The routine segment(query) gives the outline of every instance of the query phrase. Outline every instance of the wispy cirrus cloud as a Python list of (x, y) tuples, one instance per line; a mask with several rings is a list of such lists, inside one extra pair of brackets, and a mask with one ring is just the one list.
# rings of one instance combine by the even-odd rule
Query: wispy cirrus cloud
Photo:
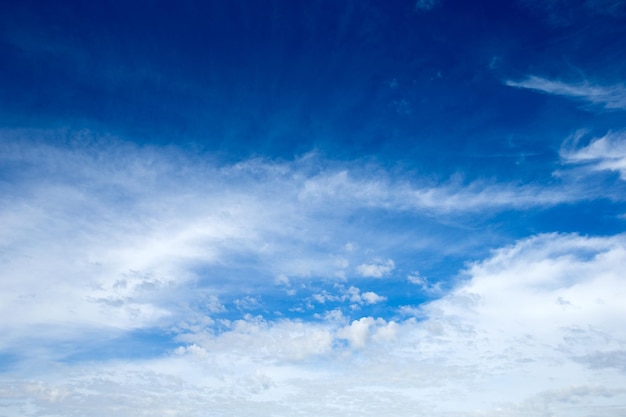
[(507, 80), (504, 84), (513, 87), (533, 90), (549, 94), (564, 96), (573, 99), (579, 100), (611, 110), (626, 110), (626, 86), (622, 84), (610, 85), (609, 86), (596, 84), (588, 81), (584, 81), (579, 83), (569, 83), (558, 80), (553, 80), (537, 76), (530, 76), (524, 80), (520, 81)]
[(578, 146), (581, 140), (585, 136), (586, 132), (582, 131), (573, 135), (563, 143), (560, 152), (561, 157), (566, 164), (583, 165), (594, 171), (601, 171), (606, 170), (618, 172), (622, 180), (626, 180), (626, 133), (622, 131), (616, 132), (610, 132), (603, 136), (598, 138), (593, 138), (586, 146)]
[(530, 184), (520, 184), (500, 183), (479, 179), (467, 184), (460, 183), (454, 180), (435, 184), (413, 184), (407, 180), (389, 179), (384, 172), (379, 172), (373, 177), (364, 176), (357, 170), (353, 172), (346, 170), (329, 170), (306, 179), (299, 193), (299, 199), (309, 201), (326, 201), (330, 198), (338, 204), (347, 205), (357, 203), (366, 207), (389, 209), (437, 214), (469, 213), (489, 210), (526, 209), (536, 207), (545, 207), (580, 199), (583, 194), (573, 183), (567, 187), (543, 187)]

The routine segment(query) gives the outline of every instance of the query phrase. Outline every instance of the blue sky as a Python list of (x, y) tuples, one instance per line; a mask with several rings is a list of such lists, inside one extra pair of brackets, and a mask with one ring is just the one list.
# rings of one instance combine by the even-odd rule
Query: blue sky
[(0, 416), (384, 416), (622, 416), (626, 411), (626, 306), (626, 1), (456, 1), (452, 0), (332, 1), (237, 0), (233, 1), (39, 2), (4, 3), (0, 21), (0, 402)]

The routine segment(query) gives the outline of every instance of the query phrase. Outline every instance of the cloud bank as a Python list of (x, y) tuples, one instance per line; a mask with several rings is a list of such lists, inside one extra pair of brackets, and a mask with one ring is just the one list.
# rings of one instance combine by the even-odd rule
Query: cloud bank
[(227, 331), (217, 334), (203, 329), (179, 336), (180, 346), (165, 357), (131, 363), (118, 361), (102, 364), (78, 364), (28, 372), (28, 379), (5, 377), (0, 394), (5, 400), (4, 415), (81, 415), (85, 403), (101, 405), (102, 416), (114, 411), (120, 416), (130, 416), (142, 411), (161, 416), (205, 415), (207, 408), (216, 415), (266, 415), (321, 414), (330, 416), (352, 414), (379, 415), (384, 409), (402, 417), (422, 413), (437, 416), (507, 416), (580, 415), (619, 416), (625, 411), (626, 389), (622, 359), (626, 344), (623, 271), (626, 266), (626, 236), (596, 238), (573, 235), (547, 234), (528, 238), (494, 252), (490, 258), (467, 267), (464, 282), (444, 297), (416, 308), (417, 316), (395, 320), (367, 317), (349, 321), (339, 313), (330, 313), (316, 324), (287, 319), (271, 323), (255, 316), (232, 322)]

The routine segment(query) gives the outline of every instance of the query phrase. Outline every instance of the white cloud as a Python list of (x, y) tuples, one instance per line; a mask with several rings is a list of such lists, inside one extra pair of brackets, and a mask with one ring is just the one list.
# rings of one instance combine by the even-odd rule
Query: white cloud
[(234, 300), (234, 305), (240, 310), (253, 310), (259, 308), (260, 304), (259, 300), (256, 298), (249, 296), (245, 296), (245, 297)]
[(550, 94), (559, 95), (574, 99), (582, 100), (595, 105), (599, 105), (607, 109), (626, 110), (626, 86), (622, 85), (602, 86), (587, 82), (587, 81), (576, 84), (553, 80), (535, 76), (530, 76), (526, 80), (520, 81), (506, 81), (506, 85), (514, 87), (534, 90)]
[(311, 297), (317, 302), (323, 304), (327, 301), (336, 302), (347, 302), (354, 303), (352, 307), (357, 309), (359, 305), (370, 305), (380, 303), (387, 300), (387, 298), (379, 295), (374, 292), (368, 291), (362, 293), (360, 289), (354, 286), (351, 286), (346, 289), (340, 285), (335, 286), (339, 293), (332, 294), (325, 290), (320, 293), (316, 293)]
[[(239, 293), (244, 286), (275, 282), (288, 287), (291, 298), (297, 294), (301, 280), (348, 280), (356, 276), (380, 278), (389, 275), (396, 268), (392, 259), (369, 260), (372, 253), (385, 253), (398, 244), (393, 236), (384, 236), (384, 225), (377, 226), (376, 211), (382, 209), (394, 214), (421, 216), (432, 225), (434, 215), (444, 217), (453, 214), (557, 204), (596, 196), (574, 184), (555, 188), (480, 182), (419, 185), (420, 179), (391, 175), (378, 167), (333, 163), (311, 155), (289, 162), (273, 162), (257, 159), (222, 165), (172, 149), (140, 147), (108, 138), (102, 141), (89, 132), (3, 130), (0, 163), (14, 168), (12, 182), (2, 184), (0, 215), (0, 261), (0, 324), (7, 330), (4, 345), (11, 345), (16, 338), (27, 337), (41, 325), (49, 332), (36, 331), (43, 338), (81, 337), (84, 328), (115, 333), (156, 326), (175, 326), (181, 315), (201, 304), (211, 315), (237, 309), (223, 300), (238, 300), (242, 309), (247, 295)], [(426, 237), (416, 231), (411, 243), (432, 250), (437, 237)], [(361, 227), (347, 220), (357, 211), (367, 220)], [(381, 296), (359, 294), (362, 303), (382, 302)], [(50, 136), (57, 136), (56, 145), (47, 144)], [(440, 249), (449, 252), (450, 244)]]
[[(382, 208), (389, 213), (448, 213), (550, 204), (582, 198), (570, 189), (551, 195), (547, 188), (483, 183), (421, 186), (346, 166), (309, 169), (305, 160), (278, 163), (255, 160), (224, 166), (197, 160), (174, 151), (89, 142), (68, 148), (41, 145), (32, 140), (23, 143), (5, 135), (0, 156), (5, 166), (14, 166), (14, 182), (1, 184), (0, 227), (0, 327), (4, 330), (0, 349), (22, 354), (0, 378), (0, 406), (7, 417), (43, 415), (195, 416), (208, 410), (222, 415), (373, 415), (491, 416), (576, 415), (570, 403), (580, 405), (580, 415), (622, 416), (626, 399), (622, 359), (626, 341), (623, 272), (626, 268), (626, 237), (595, 238), (554, 234), (535, 236), (494, 252), (489, 259), (469, 265), (462, 275), (464, 281), (450, 293), (426, 305), (408, 305), (401, 309), (403, 320), (365, 316), (350, 320), (338, 309), (319, 313), (308, 320), (274, 320), (244, 314), (241, 320), (214, 317), (237, 308), (257, 308), (265, 298), (254, 289), (265, 286), (302, 292), (315, 279), (320, 300), (352, 303), (360, 307), (385, 301), (383, 296), (351, 285), (352, 274), (382, 278), (396, 270), (394, 260), (370, 258), (388, 251), (375, 227), (347, 228), (352, 213)], [(177, 334), (179, 346), (152, 360), (85, 361), (80, 363), (62, 362), (74, 345), (158, 325)], [(563, 152), (565, 162), (597, 164), (618, 151), (618, 138), (611, 137), (600, 143)], [(426, 278), (414, 273), (407, 278), (418, 285), (427, 285)], [(341, 271), (349, 283), (336, 278)]]
[(425, 277), (421, 276), (420, 272), (415, 272), (407, 276), (407, 280), (413, 284), (420, 285), (425, 285), (427, 281)]
[(564, 142), (560, 152), (561, 157), (565, 163), (572, 164), (584, 164), (593, 170), (597, 171), (606, 170), (615, 171), (619, 173), (622, 180), (626, 180), (626, 133), (621, 132), (611, 132), (600, 138), (595, 138), (586, 146), (578, 147), (578, 144), (586, 132), (578, 132), (569, 139)]
[(357, 273), (363, 277), (381, 278), (390, 274), (395, 268), (395, 264), (393, 260), (389, 259), (383, 260), (377, 259), (372, 263), (359, 265), (356, 267)]
[(275, 278), (274, 282), (276, 285), (280, 285), (288, 287), (291, 286), (291, 283), (289, 279), (286, 275), (282, 274), (280, 274)]
[(159, 416), (195, 416), (208, 408), (224, 415), (309, 415), (342, 416), (352, 413), (371, 417), (385, 412), (400, 416), (427, 414), (432, 416), (509, 417), (556, 415), (618, 417), (626, 411), (626, 385), (624, 381), (623, 352), (626, 340), (623, 272), (626, 268), (626, 236), (600, 237), (548, 234), (525, 239), (496, 251), (489, 259), (469, 265), (464, 272), (465, 280), (448, 295), (416, 309), (422, 317), (396, 322), (367, 316), (349, 322), (337, 311), (314, 324), (288, 320), (272, 322), (249, 316), (233, 323), (219, 335), (205, 329), (180, 336), (182, 345), (168, 357), (135, 363), (56, 365), (44, 369), (29, 367), (21, 379), (16, 372), (0, 376), (0, 400), (8, 417), (39, 415), (108, 415), (114, 411), (121, 417), (148, 413)]
[(366, 304), (370, 305), (382, 302), (386, 300), (386, 297), (382, 296), (370, 291), (361, 293), (359, 289), (353, 286), (346, 291), (346, 295), (349, 296), (349, 300), (354, 303), (361, 304)]
[(365, 317), (356, 320), (337, 331), (335, 336), (339, 339), (344, 339), (349, 341), (351, 347), (355, 349), (364, 349), (372, 339), (377, 342), (384, 342), (392, 340), (395, 336), (398, 326), (394, 321), (388, 322), (382, 319), (375, 319), (371, 317)]
[(386, 297), (382, 296), (379, 295), (373, 292), (365, 292), (361, 294), (361, 298), (365, 304), (374, 304), (382, 302), (386, 300)]
[(407, 276), (407, 280), (411, 283), (418, 286), (425, 292), (433, 294), (440, 294), (442, 291), (441, 284), (440, 282), (432, 283), (424, 276), (422, 276), (417, 270)]
[(306, 179), (298, 195), (300, 201), (314, 204), (333, 200), (337, 207), (352, 207), (356, 206), (438, 214), (445, 214), (516, 208), (525, 208), (549, 206), (568, 201), (579, 200), (584, 193), (574, 184), (570, 184), (566, 187), (541, 187), (530, 185), (496, 184), (480, 180), (463, 185), (454, 180), (434, 186), (430, 185), (419, 186), (405, 181), (391, 181), (384, 172), (375, 172), (375, 178), (361, 177), (361, 173), (343, 170), (324, 172)]
[(370, 337), (370, 328), (374, 323), (374, 319), (370, 317), (366, 317), (354, 321), (349, 325), (340, 330), (337, 334), (338, 338), (348, 340), (353, 347), (358, 349), (360, 348), (364, 348)]

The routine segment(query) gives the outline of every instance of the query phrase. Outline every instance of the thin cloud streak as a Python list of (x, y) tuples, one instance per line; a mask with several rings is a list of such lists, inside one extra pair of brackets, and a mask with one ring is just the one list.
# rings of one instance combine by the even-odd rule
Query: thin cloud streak
[(617, 132), (609, 132), (605, 136), (593, 139), (585, 146), (577, 146), (586, 133), (583, 131), (574, 135), (563, 143), (560, 152), (560, 156), (565, 163), (575, 165), (582, 165), (593, 171), (605, 171), (605, 170), (618, 172), (622, 180), (626, 180), (626, 135), (623, 131)]
[(594, 105), (598, 105), (610, 110), (626, 110), (626, 86), (622, 85), (602, 86), (587, 81), (577, 84), (564, 82), (557, 80), (552, 80), (536, 76), (530, 76), (522, 81), (515, 81), (509, 80), (504, 83), (512, 87), (534, 90), (549, 94), (564, 96), (570, 98), (585, 101)]

